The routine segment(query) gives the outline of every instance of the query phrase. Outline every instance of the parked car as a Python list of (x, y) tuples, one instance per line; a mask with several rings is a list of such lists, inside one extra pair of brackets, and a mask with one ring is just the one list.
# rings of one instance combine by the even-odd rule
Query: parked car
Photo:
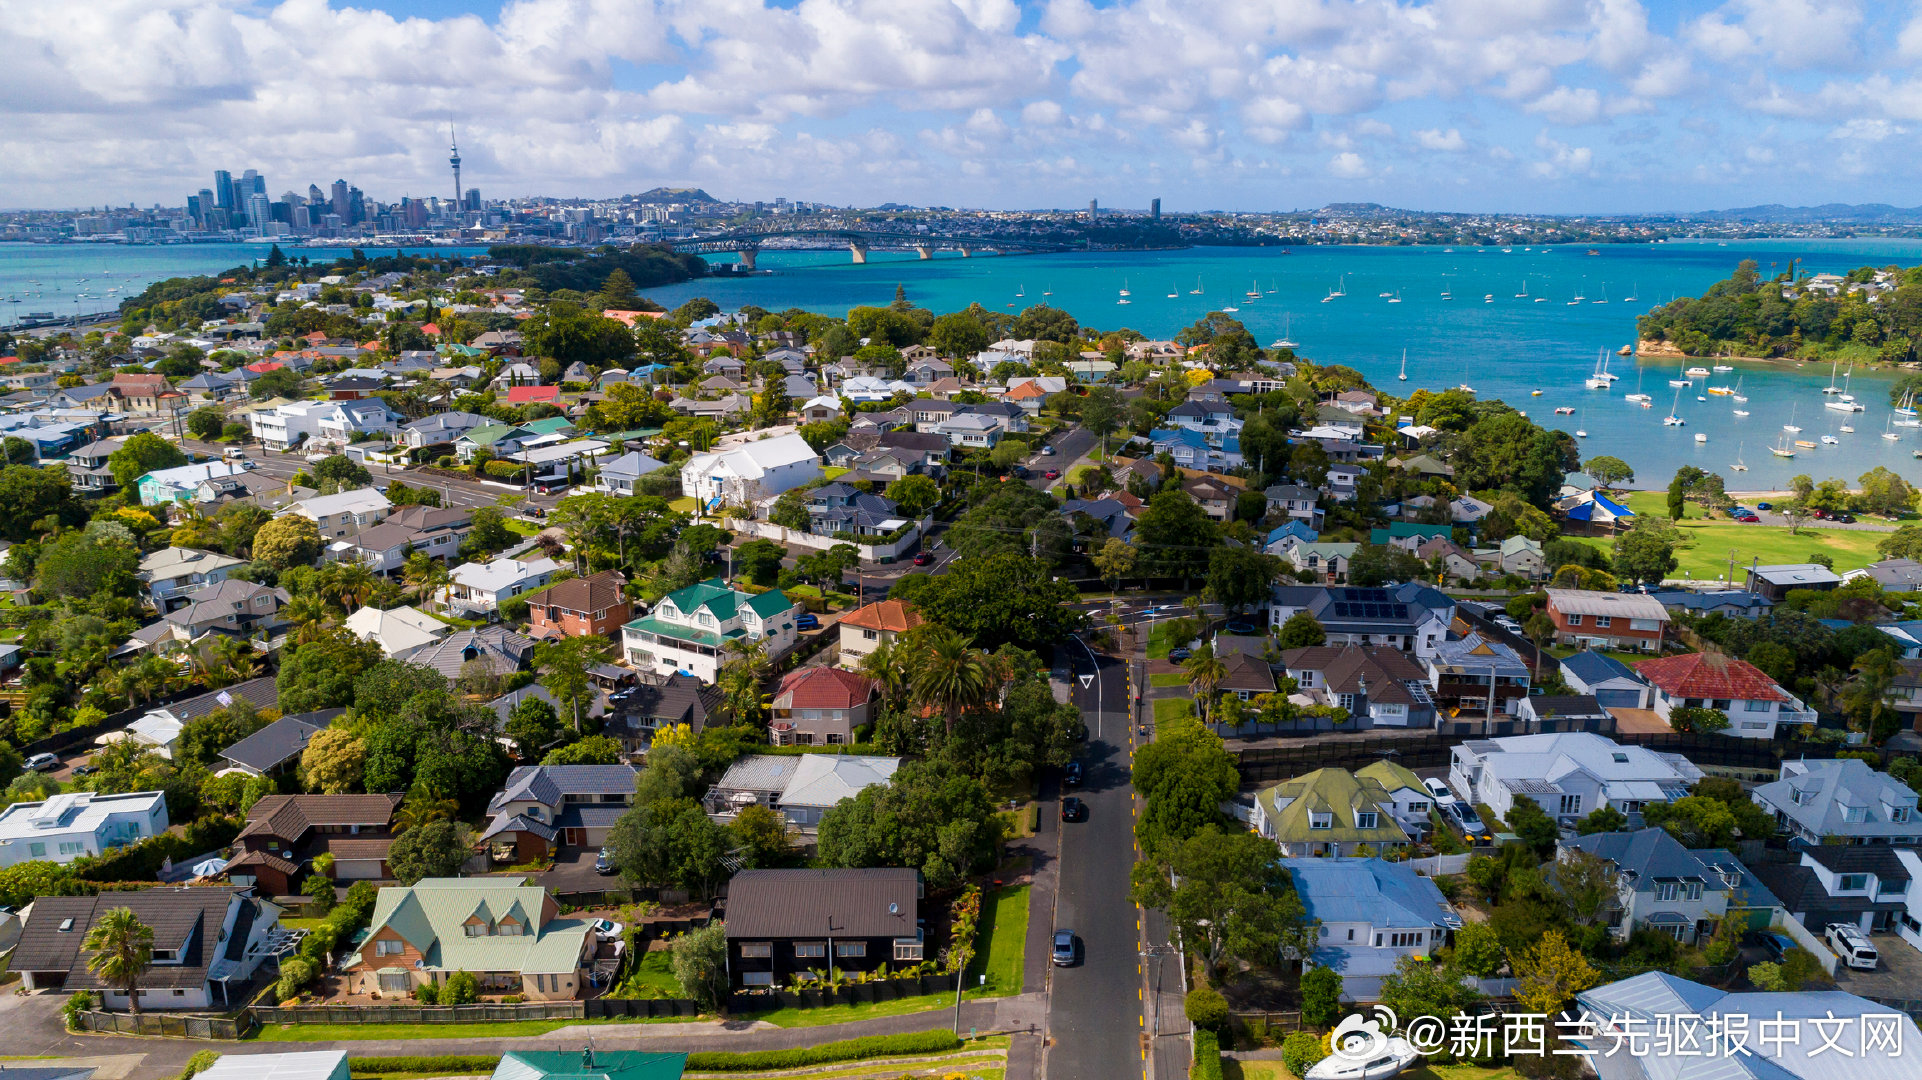
[(1083, 782), (1083, 765), (1077, 761), (1071, 761), (1064, 767), (1063, 776), (1063, 785), (1069, 787), (1079, 787)]
[(1060, 474), (1058, 470), (1050, 468), (1044, 474), (1045, 478), (1049, 480), (1054, 480), (1059, 478)]
[(804, 612), (796, 616), (796, 626), (798, 630), (807, 631), (819, 629), (821, 624), (817, 616), (812, 613)]
[(1857, 926), (1846, 923), (1831, 923), (1826, 928), (1825, 937), (1827, 944), (1849, 968), (1864, 970), (1874, 970), (1879, 964), (1879, 953), (1866, 935)]
[(56, 768), (59, 763), (57, 756), (51, 753), (39, 753), (33, 755), (26, 760), (25, 765), (27, 769), (35, 771), (46, 771)]
[(1752, 513), (1739, 514), (1734, 515), (1734, 520), (1738, 522), (1749, 523), (1760, 523), (1760, 517)]
[(1011, 467), (1009, 471), (1015, 478), (1024, 480), (1029, 478), (1031, 474), (1029, 470), (1024, 466), (1018, 464)]
[(1489, 830), (1469, 804), (1461, 801), (1455, 801), (1448, 804), (1448, 810), (1466, 835), (1487, 835)]
[(1054, 446), (1044, 444), (1041, 448), (1040, 453), (1044, 456), (1054, 456), (1057, 452)]
[(1838, 512), (1831, 515), (1830, 520), (1839, 523), (1855, 523), (1857, 519), (1852, 513), (1844, 512)]
[(618, 940), (622, 935), (624, 928), (623, 924), (605, 919), (593, 919), (589, 925), (598, 939), (605, 941)]
[(1424, 786), (1439, 805), (1453, 804), (1458, 800), (1446, 783), (1442, 779), (1430, 777), (1423, 781)]
[(1793, 939), (1784, 934), (1770, 932), (1761, 935), (1761, 943), (1762, 947), (1772, 961), (1781, 962), (1788, 952), (1798, 947)]
[(934, 562), (934, 557), (930, 552), (924, 551), (920, 551), (915, 554), (912, 561), (915, 566), (924, 566), (929, 565)]
[(614, 874), (616, 869), (610, 847), (603, 846), (598, 852), (594, 866), (595, 872), (600, 875), (605, 876)]
[(1086, 814), (1085, 804), (1078, 797), (1068, 796), (1062, 800), (1060, 809), (1061, 821), (1070, 822), (1082, 820)]
[(99, 771), (99, 766), (88, 763), (79, 765), (73, 768), (72, 775), (76, 777), (82, 777), (94, 774)]
[(1756, 505), (1756, 509), (1763, 511), (1768, 511), (1773, 509), (1772, 503), (1767, 502), (1758, 502)]
[(1192, 655), (1191, 650), (1185, 647), (1181, 647), (1171, 650), (1168, 657), (1171, 662), (1179, 663), (1188, 660)]
[(1810, 511), (1812, 517), (1817, 520), (1828, 520), (1831, 516), (1830, 512), (1825, 508), (1815, 508)]
[(1054, 934), (1051, 955), (1052, 963), (1056, 966), (1070, 966), (1075, 963), (1077, 954), (1075, 933), (1070, 929), (1058, 929)]

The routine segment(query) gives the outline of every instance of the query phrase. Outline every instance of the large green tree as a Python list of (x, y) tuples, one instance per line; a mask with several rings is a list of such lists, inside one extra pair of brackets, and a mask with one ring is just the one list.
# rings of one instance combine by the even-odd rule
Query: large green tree
[(1178, 844), (1222, 819), (1220, 804), (1232, 798), (1240, 783), (1233, 756), (1225, 748), (1220, 738), (1192, 718), (1163, 725), (1157, 739), (1135, 752), (1132, 773), (1134, 788), (1145, 800), (1145, 808), (1135, 827), (1144, 852), (1155, 853), (1170, 844)]
[(132, 490), (139, 478), (150, 472), (188, 464), (187, 456), (176, 446), (151, 432), (140, 432), (128, 438), (108, 458), (108, 467), (116, 483), (124, 490)]
[(1220, 545), (1221, 537), (1216, 525), (1185, 491), (1170, 487), (1154, 494), (1137, 521), (1133, 542), (1140, 551), (1141, 572), (1150, 576), (1188, 581), (1206, 575), (1211, 550)]
[(865, 787), (855, 798), (843, 800), (824, 814), (819, 827), (817, 850), (821, 863), (836, 867), (905, 866), (921, 870), (930, 889), (944, 889), (955, 885), (967, 874), (991, 864), (1001, 831), (991, 795), (982, 783), (944, 760), (905, 763), (888, 784)]
[(961, 633), (977, 647), (992, 650), (1008, 643), (1033, 650), (1052, 645), (1082, 627), (1085, 618), (1072, 607), (1079, 595), (1072, 584), (1053, 579), (1045, 567), (1016, 553), (1003, 552), (978, 559), (966, 558), (951, 565), (948, 573), (938, 576), (916, 575), (909, 579), (919, 583), (913, 592), (913, 601), (925, 618)]
[(1300, 957), (1312, 949), (1313, 932), (1274, 842), (1240, 829), (1225, 831), (1211, 825), (1165, 850), (1166, 860), (1136, 862), (1131, 875), (1131, 897), (1138, 906), (1163, 909), (1180, 928), (1184, 944), (1199, 950), (1213, 973), (1220, 973), (1247, 964), (1268, 964), (1285, 949)]

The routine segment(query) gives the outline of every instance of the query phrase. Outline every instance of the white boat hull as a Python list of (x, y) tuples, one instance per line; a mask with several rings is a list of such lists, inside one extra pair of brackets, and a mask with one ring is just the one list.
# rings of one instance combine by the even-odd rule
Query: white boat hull
[(1419, 1062), (1421, 1056), (1404, 1038), (1389, 1038), (1387, 1048), (1380, 1054), (1366, 1060), (1354, 1061), (1337, 1056), (1325, 1058), (1307, 1071), (1303, 1080), (1386, 1080), (1397, 1075)]

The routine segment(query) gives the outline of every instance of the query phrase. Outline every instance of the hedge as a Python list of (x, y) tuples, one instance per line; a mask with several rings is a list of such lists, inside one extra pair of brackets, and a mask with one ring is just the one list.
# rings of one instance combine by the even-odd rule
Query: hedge
[(1195, 1029), (1193, 1033), (1193, 1044), (1194, 1062), (1191, 1073), (1192, 1080), (1222, 1080), (1223, 1074), (1220, 1051), (1217, 1037), (1214, 1032), (1204, 1029)]
[(779, 1070), (881, 1057), (918, 1055), (951, 1052), (962, 1047), (963, 1041), (950, 1030), (933, 1030), (885, 1036), (872, 1036), (808, 1047), (790, 1049), (738, 1052), (698, 1052), (689, 1054), (685, 1066), (688, 1071), (738, 1072)]
[(356, 1057), (348, 1058), (349, 1072), (357, 1074), (412, 1073), (428, 1073), (445, 1072), (451, 1075), (490, 1073), (497, 1067), (501, 1059), (501, 1055), (439, 1055), (435, 1056)]

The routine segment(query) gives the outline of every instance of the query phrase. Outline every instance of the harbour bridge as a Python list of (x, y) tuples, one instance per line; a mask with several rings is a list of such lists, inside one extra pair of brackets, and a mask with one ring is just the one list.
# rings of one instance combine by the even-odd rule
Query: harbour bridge
[(808, 246), (832, 247), (847, 246), (855, 264), (866, 263), (870, 248), (915, 250), (921, 259), (933, 259), (935, 250), (955, 250), (965, 259), (980, 250), (1001, 253), (1042, 253), (1074, 250), (1075, 245), (1059, 242), (962, 234), (821, 226), (803, 226), (791, 228), (746, 229), (670, 241), (673, 251), (699, 254), (736, 253), (747, 270), (754, 270), (759, 249), (769, 240), (808, 241)]

